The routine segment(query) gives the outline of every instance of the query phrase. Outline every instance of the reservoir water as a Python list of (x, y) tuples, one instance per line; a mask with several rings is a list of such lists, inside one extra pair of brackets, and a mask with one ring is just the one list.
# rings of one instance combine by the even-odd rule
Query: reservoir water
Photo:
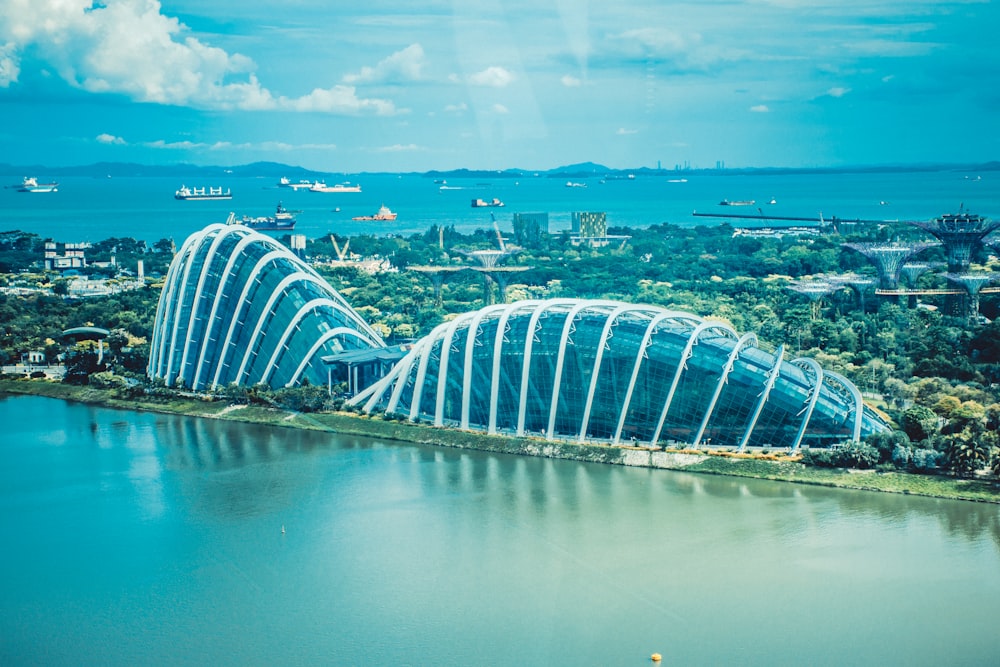
[(146, 413), (118, 411), (34, 397), (0, 397), (0, 570), (0, 665), (646, 665), (656, 651), (671, 665), (994, 665), (1000, 655), (1000, 506), (492, 454)]

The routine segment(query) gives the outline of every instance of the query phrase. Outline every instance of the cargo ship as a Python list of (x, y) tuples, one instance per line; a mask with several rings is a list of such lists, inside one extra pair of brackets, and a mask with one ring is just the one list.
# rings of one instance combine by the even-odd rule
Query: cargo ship
[(234, 213), (231, 212), (226, 224), (235, 225), (241, 225), (259, 231), (289, 231), (294, 228), (296, 221), (291, 212), (287, 211), (279, 201), (274, 215), (270, 216), (253, 217), (245, 215), (237, 219)]
[(217, 188), (213, 187), (189, 188), (183, 185), (175, 193), (175, 199), (182, 200), (227, 200), (233, 198), (230, 189)]
[(323, 181), (315, 181), (309, 189), (310, 192), (325, 193), (361, 193), (361, 185), (352, 185), (348, 183), (335, 184), (331, 186), (327, 186)]

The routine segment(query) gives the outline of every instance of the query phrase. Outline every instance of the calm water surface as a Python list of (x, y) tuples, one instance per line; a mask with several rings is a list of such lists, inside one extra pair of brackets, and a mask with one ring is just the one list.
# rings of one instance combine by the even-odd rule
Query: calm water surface
[(368, 665), (647, 665), (654, 650), (672, 665), (995, 665), (1000, 652), (1000, 510), (997, 506), (450, 450), (323, 434), (97, 408), (34, 397), (0, 399), (0, 536), (0, 665)]
[[(446, 191), (430, 178), (414, 174), (372, 174), (326, 178), (329, 184), (346, 179), (362, 185), (362, 193), (319, 194), (277, 187), (275, 178), (251, 178), (220, 174), (219, 178), (59, 178), (59, 192), (47, 194), (25, 194), (10, 188), (0, 189), (0, 231), (18, 229), (63, 241), (98, 241), (113, 237), (131, 237), (149, 242), (172, 237), (178, 245), (189, 235), (212, 223), (225, 222), (229, 212), (254, 216), (270, 215), (280, 199), (288, 209), (298, 211), (295, 231), (313, 239), (332, 233), (342, 235), (423, 233), (433, 225), (454, 226), (462, 232), (491, 228), (493, 216), (503, 231), (512, 230), (512, 212), (548, 211), (551, 231), (569, 230), (573, 211), (605, 211), (609, 226), (643, 227), (664, 222), (685, 226), (718, 224), (720, 219), (691, 216), (693, 212), (752, 214), (804, 217), (927, 220), (962, 207), (994, 219), (1000, 216), (1000, 172), (969, 173), (954, 171), (895, 173), (819, 173), (787, 174), (763, 172), (744, 174), (723, 171), (682, 174), (641, 175), (634, 180), (601, 181), (598, 177), (573, 179), (587, 184), (587, 188), (567, 188), (565, 179), (543, 177), (449, 179)], [(172, 195), (181, 185), (230, 187), (234, 198), (224, 201), (176, 201)], [(356, 222), (350, 218), (374, 214), (383, 203), (399, 214), (395, 222)], [(471, 208), (471, 199), (497, 197), (507, 204), (502, 208)], [(721, 200), (756, 200), (757, 206), (735, 208), (718, 206)], [(671, 183), (679, 176), (687, 178), (687, 183)]]

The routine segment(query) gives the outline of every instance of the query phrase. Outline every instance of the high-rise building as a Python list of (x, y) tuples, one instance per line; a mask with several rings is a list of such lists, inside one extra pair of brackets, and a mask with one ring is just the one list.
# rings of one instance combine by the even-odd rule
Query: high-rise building
[(573, 234), (582, 238), (590, 238), (605, 237), (607, 234), (607, 222), (606, 213), (602, 212), (572, 212), (572, 230)]
[(513, 226), (515, 241), (518, 245), (525, 247), (539, 247), (544, 236), (549, 233), (549, 217), (547, 212), (535, 212), (531, 213), (513, 213)]

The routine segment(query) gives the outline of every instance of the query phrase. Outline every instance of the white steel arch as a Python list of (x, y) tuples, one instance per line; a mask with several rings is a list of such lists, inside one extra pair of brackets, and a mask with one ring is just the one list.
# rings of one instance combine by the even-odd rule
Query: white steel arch
[(719, 331), (737, 341), (739, 337), (732, 328), (722, 322), (712, 321), (703, 321), (690, 332), (684, 349), (678, 360), (678, 365), (652, 437), (649, 443), (650, 446), (655, 446), (658, 441), (679, 382), (687, 367), (687, 363), (693, 353), (693, 349), (702, 333), (713, 330)]
[(738, 448), (738, 452), (744, 452), (758, 421), (760, 415), (769, 397), (771, 391), (780, 373), (780, 369), (783, 362), (784, 352), (784, 346), (783, 344), (776, 350), (774, 363), (769, 373), (763, 390), (760, 395), (753, 414), (747, 428), (744, 433)]
[[(184, 348), (179, 367), (178, 374), (183, 377), (186, 370), (190, 347), (195, 341), (190, 337), (197, 318), (201, 297), (207, 278), (211, 273), (210, 269), (213, 258), (221, 245), (229, 236), (238, 233), (237, 228), (232, 225), (221, 225), (222, 229), (215, 234), (214, 238), (202, 260), (202, 266), (194, 295), (190, 314), (185, 332), (186, 336)], [(191, 388), (196, 389), (196, 382), (193, 382)]]
[(863, 398), (860, 392), (855, 385), (839, 374), (832, 371), (826, 371), (824, 374), (824, 381), (829, 385), (831, 381), (840, 385), (851, 395), (854, 403), (854, 422), (852, 430), (852, 440), (855, 442), (860, 442), (864, 407)]
[(805, 433), (820, 395), (823, 384), (824, 372), (817, 362), (811, 359), (805, 358), (796, 358), (791, 363), (804, 370), (808, 369), (812, 371), (814, 375), (814, 379), (813, 384), (807, 397), (807, 403), (804, 410), (804, 416), (799, 429), (792, 445), (791, 452), (793, 454), (797, 452)]
[(550, 404), (549, 418), (546, 433), (546, 440), (552, 440), (554, 436), (555, 420), (557, 415), (562, 372), (564, 367), (566, 345), (575, 325), (575, 319), (579, 313), (591, 308), (596, 309), (609, 302), (578, 302), (568, 312), (564, 321), (557, 358)]
[(519, 438), (524, 435), (524, 426), (526, 418), (527, 402), (533, 346), (540, 319), (548, 310), (563, 306), (572, 307), (576, 300), (571, 299), (553, 299), (541, 302), (532, 315), (526, 332), (523, 356), (521, 386), (520, 385), (519, 408), (516, 434)]
[(495, 336), (493, 352), (491, 386), (489, 404), (490, 408), (489, 413), (487, 432), (495, 435), (497, 428), (497, 415), (499, 395), (500, 373), (501, 360), (507, 324), (511, 315), (518, 310), (525, 308), (537, 308), (541, 301), (533, 300), (528, 300), (507, 305), (500, 317)]
[(697, 326), (701, 322), (700, 318), (671, 311), (664, 311), (652, 319), (647, 326), (644, 336), (638, 348), (635, 361), (621, 411), (613, 440), (614, 445), (619, 443), (624, 426), (631, 403), (642, 362), (647, 356), (646, 352), (652, 341), (652, 336), (661, 322), (673, 319)]
[(473, 361), (475, 342), (479, 337), (479, 330), (483, 322), (495, 313), (507, 310), (507, 304), (499, 304), (479, 310), (468, 326), (464, 358), (462, 400), (460, 423), (460, 428), (468, 429), (469, 421), (472, 387)]
[[(452, 323), (447, 322), (437, 326), (425, 340), (426, 344), (420, 349), (420, 356), (410, 402), (409, 419), (413, 422), (419, 415), (419, 407), (423, 397), (423, 389), (427, 371), (436, 341), (440, 340), (444, 333)], [(398, 379), (390, 405), (390, 411), (394, 411), (402, 393), (409, 371), (409, 366), (407, 372)]]
[[(218, 386), (219, 380), (228, 352), (243, 304), (247, 302), (247, 297), (251, 289), (256, 283), (256, 278), (267, 264), (283, 258), (283, 253), (276, 251), (271, 251), (261, 256), (257, 261), (244, 285), (239, 298), (235, 301), (236, 307), (232, 313), (231, 319), (223, 345), (219, 349), (219, 354), (211, 387), (213, 389)], [(237, 382), (240, 375), (236, 375)]]
[[(199, 356), (197, 362), (194, 380), (192, 384), (194, 389), (201, 386), (200, 379), (205, 362), (205, 358), (212, 333), (215, 327), (215, 322), (218, 309), (233, 273), (233, 268), (239, 259), (249, 259), (243, 255), (245, 248), (253, 244), (255, 240), (251, 235), (244, 235), (232, 250), (220, 278), (211, 309)], [(236, 302), (237, 310), (231, 314), (235, 319), (242, 302)], [(221, 348), (223, 356), (219, 358), (220, 363), (225, 355), (225, 348)]]
[(579, 442), (585, 442), (594, 396), (596, 389), (605, 347), (612, 328), (618, 319), (624, 314), (629, 312), (648, 314), (648, 310), (629, 304), (619, 306), (608, 314), (595, 355), (594, 365), (592, 370), (578, 438)]
[(446, 329), (442, 341), (437, 380), (434, 425), (443, 426), (443, 413), (447, 383), (448, 367), (452, 342), (459, 325), (464, 321), (473, 317), (474, 313), (466, 313), (454, 319)]
[[(330, 307), (335, 311), (340, 312), (339, 304), (335, 301), (326, 297), (319, 297), (311, 300), (300, 307), (294, 316), (290, 318), (262, 374), (260, 382), (266, 383), (274, 368), (285, 346), (300, 323), (310, 312), (325, 305)], [(358, 332), (355, 332), (360, 340), (370, 342)], [(347, 329), (349, 327), (336, 327), (337, 331)]]
[[(211, 226), (201, 232), (193, 235), (186, 240), (181, 249), (172, 261), (167, 274), (164, 287), (165, 296), (161, 292), (161, 297), (165, 306), (159, 327), (154, 330), (154, 337), (157, 341), (158, 354), (157, 359), (156, 376), (164, 376), (163, 365), (166, 354), (166, 331), (172, 323), (176, 324), (179, 319), (177, 312), (181, 305), (178, 299), (174, 298), (179, 276), (190, 271), (190, 255), (198, 244), (203, 236), (211, 230)], [(166, 378), (167, 384), (170, 384), (170, 379)]]
[(724, 366), (711, 400), (706, 410), (698, 431), (692, 440), (692, 445), (698, 445), (702, 438), (715, 409), (718, 400), (739, 355), (744, 347), (748, 345), (757, 346), (758, 342), (755, 334), (748, 333), (741, 336), (731, 351)]
[(277, 302), (283, 297), (287, 297), (287, 287), (297, 283), (314, 284), (323, 292), (323, 281), (310, 273), (298, 271), (284, 277), (272, 290), (264, 307), (261, 311), (253, 331), (247, 343), (239, 369), (236, 375), (237, 383), (241, 380), (245, 372), (249, 360), (254, 354), (254, 348), (265, 325), (271, 316), (271, 312)]
[(361, 334), (352, 328), (348, 327), (336, 327), (326, 332), (313, 344), (308, 352), (303, 357), (299, 365), (289, 381), (285, 386), (288, 387), (294, 386), (298, 381), (301, 374), (317, 352), (326, 342), (342, 334), (353, 335), (364, 341), (365, 339)]

